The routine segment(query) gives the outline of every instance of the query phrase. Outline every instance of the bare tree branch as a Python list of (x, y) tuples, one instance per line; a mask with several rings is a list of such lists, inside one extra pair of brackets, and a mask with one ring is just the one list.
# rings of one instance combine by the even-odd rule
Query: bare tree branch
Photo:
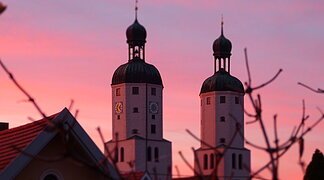
[(311, 87), (304, 84), (300, 82), (297, 83), (297, 84), (302, 86), (316, 93), (324, 93), (324, 90), (319, 88), (317, 89), (311, 88)]

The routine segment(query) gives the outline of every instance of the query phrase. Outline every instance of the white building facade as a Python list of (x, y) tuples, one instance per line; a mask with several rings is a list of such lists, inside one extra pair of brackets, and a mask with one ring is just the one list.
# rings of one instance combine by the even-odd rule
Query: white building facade
[(171, 142), (163, 139), (163, 86), (162, 79), (157, 69), (152, 65), (145, 62), (145, 54), (146, 32), (145, 28), (139, 23), (136, 16), (135, 22), (126, 30), (127, 42), (129, 46), (128, 51), (129, 58), (127, 63), (123, 64), (116, 69), (113, 76), (111, 85), (112, 89), (112, 124), (113, 136), (112, 140), (106, 143), (109, 154), (112, 157), (121, 173), (124, 174), (135, 172), (140, 172), (149, 174), (153, 179), (171, 179), (172, 159)]
[(221, 36), (215, 40), (213, 45), (214, 65), (214, 74), (205, 80), (200, 91), (201, 109), (201, 144), (200, 148), (195, 150), (195, 171), (197, 175), (210, 176), (217, 176), (219, 180), (226, 179), (232, 179), (239, 180), (248, 179), (250, 172), (250, 151), (244, 147), (244, 90), (242, 82), (230, 74), (230, 60), (232, 45), (230, 41), (226, 39), (223, 33), (223, 23), (222, 21)]

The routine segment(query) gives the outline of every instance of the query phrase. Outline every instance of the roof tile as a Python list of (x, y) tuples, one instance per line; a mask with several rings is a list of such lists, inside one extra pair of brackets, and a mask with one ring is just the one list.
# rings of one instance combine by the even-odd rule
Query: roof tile
[(55, 114), (45, 119), (45, 118), (42, 119), (37, 121), (13, 128), (1, 131), (0, 132), (0, 171), (4, 169), (9, 163), (19, 155), (20, 151), (25, 149), (37, 136), (41, 132), (42, 132), (47, 124), (48, 120), (51, 120), (55, 118), (57, 114)]

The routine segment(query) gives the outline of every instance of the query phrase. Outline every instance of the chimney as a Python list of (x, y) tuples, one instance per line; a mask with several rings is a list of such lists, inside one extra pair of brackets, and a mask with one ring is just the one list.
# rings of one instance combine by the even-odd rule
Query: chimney
[(7, 130), (9, 127), (9, 123), (4, 122), (0, 122), (0, 131)]

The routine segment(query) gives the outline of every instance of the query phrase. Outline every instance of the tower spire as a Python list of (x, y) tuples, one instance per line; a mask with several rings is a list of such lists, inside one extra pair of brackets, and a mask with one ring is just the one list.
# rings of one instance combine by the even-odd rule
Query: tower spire
[(224, 23), (223, 19), (223, 15), (221, 15), (221, 35), (223, 35), (223, 27)]
[(135, 19), (137, 19), (138, 5), (138, 0), (135, 0)]

